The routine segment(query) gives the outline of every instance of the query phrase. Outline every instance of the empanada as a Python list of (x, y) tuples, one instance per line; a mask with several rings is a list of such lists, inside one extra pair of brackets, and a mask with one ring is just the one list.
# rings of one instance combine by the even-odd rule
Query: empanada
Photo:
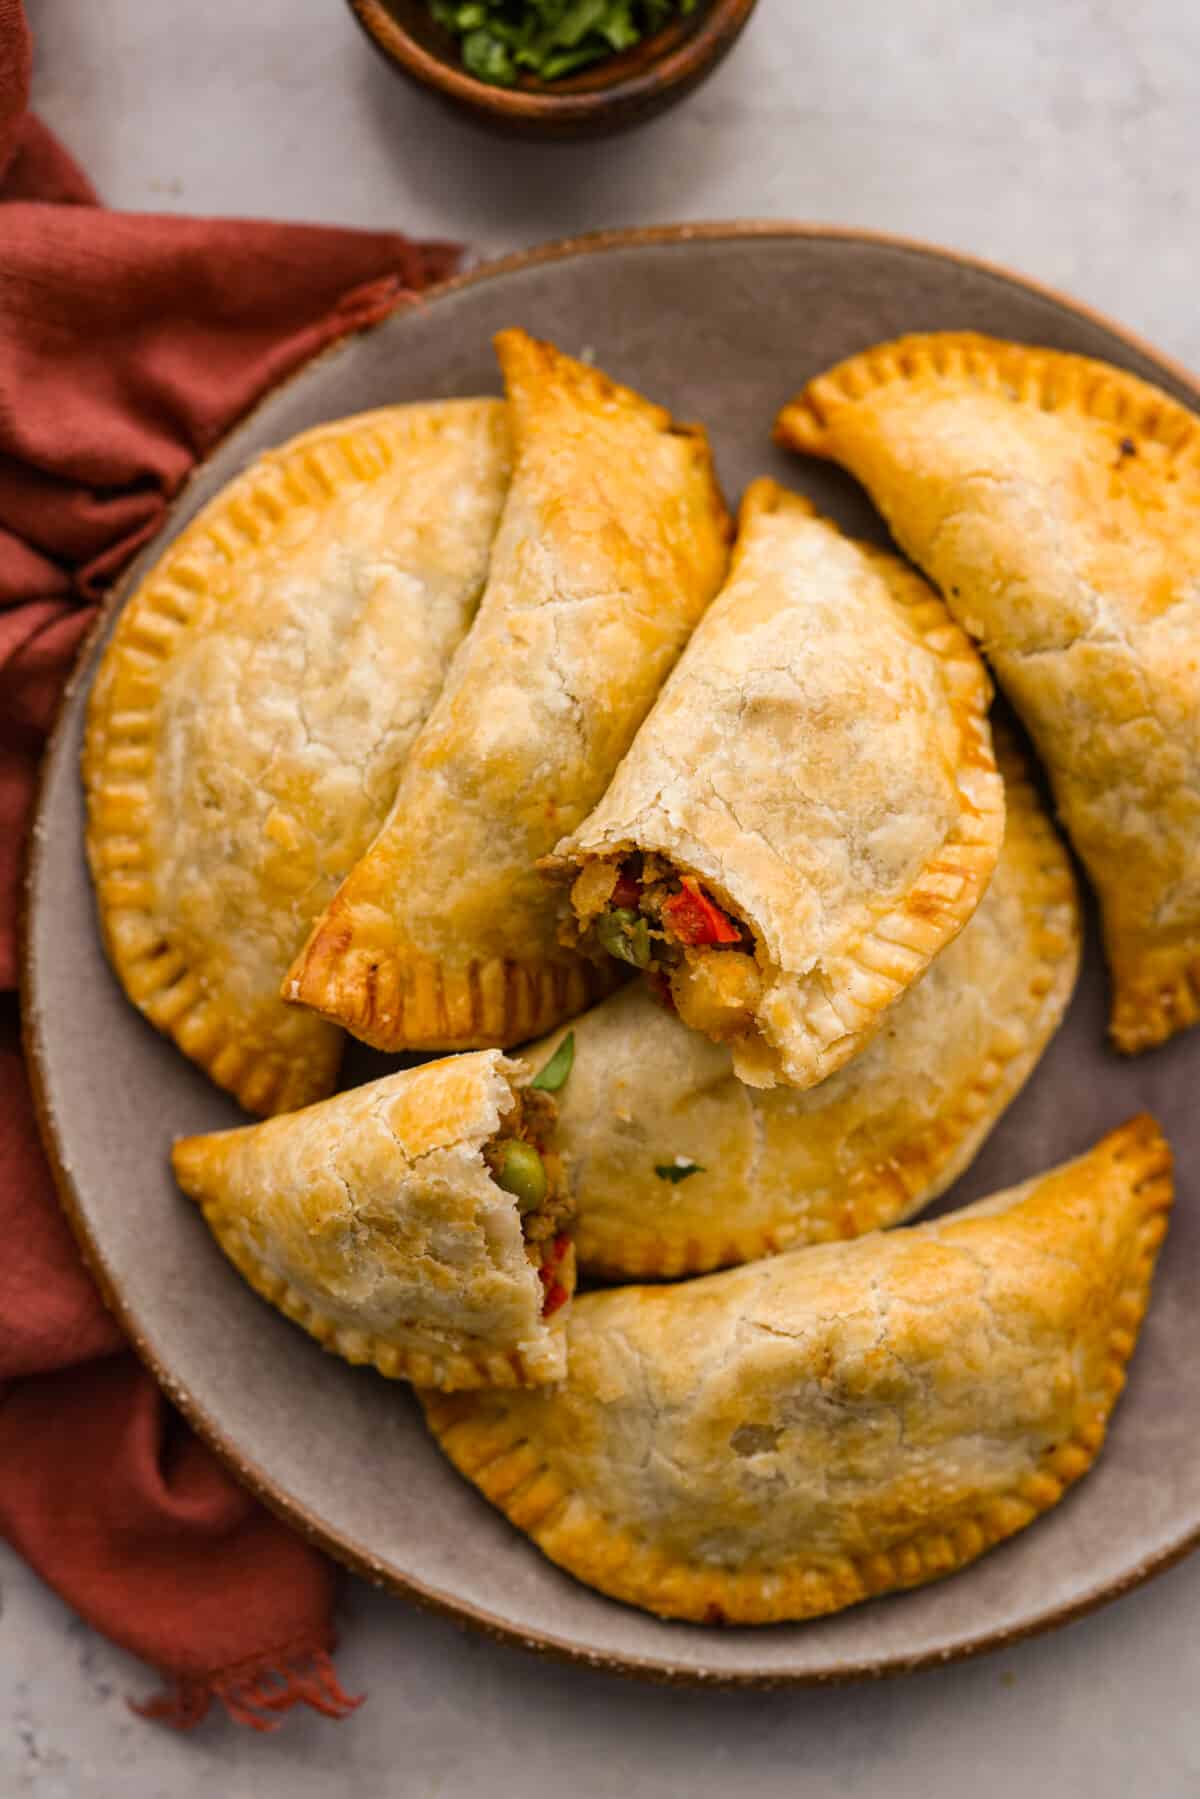
[(903, 338), (856, 356), (813, 383), (780, 416), (777, 433), (786, 444), (840, 461), (864, 482), (905, 551), (939, 584), (956, 616), (979, 641), (1045, 759), (1063, 821), (1099, 895), (1113, 984), (1112, 1035), (1119, 1049), (1135, 1053), (1200, 1018), (1200, 420), (1157, 389), (1104, 363), (967, 334)]
[(675, 1287), (633, 1287), (589, 1295), (575, 1303), (567, 1328), (569, 1373), (564, 1387), (538, 1394), (422, 1395), (432, 1432), (451, 1461), (563, 1568), (606, 1594), (667, 1617), (742, 1625), (805, 1619), (954, 1572), (1052, 1507), (1095, 1460), (1139, 1330), (1172, 1197), (1169, 1148), (1145, 1116), (1114, 1132), (1080, 1159), (942, 1221), (798, 1251)]
[(703, 431), (677, 426), (664, 410), (518, 330), (495, 339), (512, 411), (514, 473), (478, 617), (403, 773), (390, 818), (317, 924), (288, 976), (283, 992), (385, 1050), (517, 1043), (579, 1011), (598, 984), (598, 970), (558, 941), (560, 898), (540, 880), (534, 864), (593, 807), (726, 569), (728, 524)]
[(1003, 786), (995, 769), (987, 716), (990, 687), (980, 659), (929, 587), (893, 556), (847, 539), (804, 500), (763, 479), (745, 495), (730, 580), (700, 625), (599, 806), (545, 866), (575, 877), (571, 899), (584, 940), (665, 980), (683, 1021), (732, 1049), (735, 1073), (749, 1085), (811, 1087), (860, 1053), (894, 1003), (970, 918), (995, 866), (1003, 831)]
[(83, 768), (88, 800), (87, 842), (106, 948), (129, 997), (149, 1019), (252, 1113), (288, 1110), (332, 1091), (344, 1039), (333, 1025), (282, 1003), (279, 983), (314, 920), (386, 816), (404, 755), (433, 701), (480, 597), (509, 473), (508, 419), (502, 401), (480, 399), (390, 408), (320, 427), (260, 459), (205, 508), (169, 548), (124, 607), (91, 691)]
[(571, 1216), (561, 1162), (553, 1147), (554, 1101), (495, 1050), (423, 1064), (263, 1124), (177, 1141), (172, 1162), (181, 1188), (197, 1201), (223, 1250), (252, 1287), (336, 1354), (388, 1375), (446, 1389), (554, 1381), (565, 1372), (563, 1321), (574, 1282), (574, 1257), (566, 1227)]
[[(635, 982), (574, 1021), (575, 1066), (559, 1097), (559, 1146), (569, 1162), (578, 1214), (574, 1241), (582, 1271), (606, 1278), (649, 1278), (700, 1273), (812, 1242), (851, 1236), (905, 1219), (957, 1179), (1033, 1069), (1064, 1014), (1078, 972), (1081, 927), (1071, 866), (1008, 735), (997, 730), (996, 749), (1005, 780), (1007, 829), (997, 868), (980, 905), (963, 930), (896, 1004), (861, 1057), (805, 1093), (783, 1086), (756, 1092), (734, 1076), (729, 1051), (688, 1028)], [(538, 1069), (560, 1042), (561, 1031), (523, 1054)]]

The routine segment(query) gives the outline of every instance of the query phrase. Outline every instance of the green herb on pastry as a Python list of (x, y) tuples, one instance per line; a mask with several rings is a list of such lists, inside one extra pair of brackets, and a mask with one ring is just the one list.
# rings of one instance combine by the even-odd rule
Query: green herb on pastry
[(583, 1296), (569, 1314), (567, 1379), (553, 1390), (420, 1395), (431, 1430), (450, 1461), (565, 1571), (609, 1596), (668, 1618), (740, 1625), (807, 1619), (954, 1573), (1052, 1508), (1099, 1454), (1146, 1306), (1172, 1199), (1171, 1154), (1154, 1121), (1143, 1116), (1112, 1133), (1079, 1159), (935, 1223), (812, 1247), (672, 1287), (630, 1287)]
[[(577, 1248), (584, 1271), (607, 1278), (650, 1278), (703, 1272), (805, 1243), (855, 1235), (906, 1218), (948, 1186), (965, 1168), (1036, 1065), (1063, 1017), (1078, 973), (1082, 922), (1071, 864), (1008, 732), (996, 729), (996, 748), (1006, 787), (1007, 832), (995, 873), (973, 918), (892, 1009), (862, 1054), (816, 1087), (756, 1090), (737, 1079), (730, 1051), (684, 1025), (639, 980), (574, 1021), (575, 1070), (560, 1098), (559, 1144), (570, 1160), (579, 1209)], [(552, 1036), (525, 1052), (529, 1068), (539, 1068), (558, 1041)], [(692, 1172), (677, 1182), (670, 1171), (681, 1157)]]
[(561, 1314), (574, 1288), (575, 1264), (569, 1229), (573, 1210), (556, 1138), (557, 1101), (525, 1083), (523, 1071), (494, 1050), (424, 1063), (266, 1123), (180, 1140), (171, 1157), (179, 1184), (199, 1205), (221, 1248), (252, 1287), (336, 1354), (382, 1373), (450, 1390), (481, 1384), (535, 1383), (560, 1379), (566, 1366)]

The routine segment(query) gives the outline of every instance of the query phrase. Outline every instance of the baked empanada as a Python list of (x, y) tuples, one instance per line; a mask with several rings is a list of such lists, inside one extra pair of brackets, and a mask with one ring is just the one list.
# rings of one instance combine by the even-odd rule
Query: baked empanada
[(382, 1374), (447, 1389), (555, 1381), (565, 1373), (564, 1315), (574, 1283), (574, 1256), (566, 1229), (570, 1215), (561, 1162), (553, 1147), (554, 1101), (494, 1050), (428, 1063), (346, 1092), (297, 1113), (230, 1131), (180, 1140), (173, 1149), (173, 1167), (182, 1189), (199, 1203), (222, 1249), (252, 1287), (331, 1350), (352, 1363), (372, 1363)]
[(866, 485), (905, 551), (939, 584), (952, 610), (982, 646), (1045, 759), (1063, 821), (1099, 895), (1113, 984), (1112, 1037), (1120, 1049), (1135, 1053), (1200, 1017), (1200, 420), (1152, 386), (1101, 362), (962, 333), (900, 339), (854, 357), (810, 385), (780, 416), (777, 435), (792, 447), (838, 459)]
[(893, 556), (847, 539), (804, 500), (763, 479), (744, 498), (731, 578), (703, 620), (598, 807), (545, 866), (575, 876), (571, 899), (584, 941), (666, 981), (681, 1019), (715, 1040), (729, 1043), (737, 1076), (751, 1085), (811, 1087), (860, 1053), (894, 1003), (970, 918), (995, 866), (1003, 831), (1003, 786), (995, 769), (987, 717), (990, 683), (975, 651), (927, 585)]
[(278, 986), (313, 921), (377, 830), (392, 799), (402, 759), (436, 695), (481, 594), (510, 469), (507, 417), (502, 401), (482, 399), (388, 408), (318, 428), (260, 459), (206, 507), (169, 548), (124, 607), (91, 691), (83, 768), (88, 800), (87, 842), (106, 948), (126, 991), (142, 1012), (250, 1112), (271, 1113), (307, 1103), (333, 1090), (343, 1039), (332, 1024), (284, 1005)]
[[(785, 1086), (757, 1092), (735, 1078), (729, 1052), (685, 1026), (635, 982), (573, 1022), (574, 1068), (559, 1096), (559, 1147), (570, 1163), (577, 1218), (574, 1242), (582, 1271), (607, 1278), (649, 1278), (700, 1273), (813, 1242), (855, 1235), (908, 1218), (959, 1176), (1032, 1071), (1064, 1014), (1078, 971), (1081, 933), (1078, 900), (1069, 862), (1009, 737), (998, 730), (995, 743), (1006, 790), (1007, 833), (992, 882), (965, 928), (893, 1007), (865, 1052), (828, 1080), (802, 1093)], [(522, 1054), (538, 1069), (563, 1039), (561, 1032)]]
[(540, 880), (534, 865), (596, 802), (726, 569), (728, 524), (703, 431), (675, 425), (666, 411), (522, 332), (510, 329), (495, 339), (511, 407), (515, 469), (479, 614), (405, 768), (388, 822), (314, 928), (285, 983), (284, 993), (384, 1050), (517, 1043), (581, 1010), (590, 995), (612, 981), (558, 940), (560, 898)]
[(745, 1625), (805, 1619), (954, 1572), (1050, 1508), (1095, 1460), (1139, 1330), (1172, 1197), (1169, 1149), (1152, 1120), (1143, 1117), (1113, 1133), (1080, 1159), (942, 1221), (802, 1250), (679, 1286), (616, 1289), (577, 1300), (567, 1326), (569, 1375), (562, 1388), (537, 1394), (422, 1395), (428, 1421), (447, 1457), (557, 1564), (604, 1593), (667, 1617)]

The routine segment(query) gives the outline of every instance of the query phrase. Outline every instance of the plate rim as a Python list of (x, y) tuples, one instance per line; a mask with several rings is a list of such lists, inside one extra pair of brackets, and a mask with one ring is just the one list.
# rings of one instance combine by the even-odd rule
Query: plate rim
[[(817, 1671), (734, 1671), (646, 1656), (587, 1649), (567, 1638), (519, 1627), (467, 1600), (455, 1599), (382, 1563), (362, 1544), (330, 1530), (223, 1434), (216, 1420), (156, 1356), (124, 1298), (89, 1225), (60, 1149), (41, 1029), (31, 925), (46, 835), (44, 814), (50, 777), (66, 753), (67, 714), (88, 672), (93, 650), (186, 499), (193, 482), (234, 433), (312, 368), (405, 311), (403, 303), (379, 322), (337, 339), (269, 389), (197, 461), (168, 505), (163, 522), (105, 596), (63, 688), (39, 767), (17, 923), (18, 988), (22, 1046), (38, 1132), (60, 1204), (88, 1272), (135, 1354), (191, 1427), (238, 1483), (309, 1543), (371, 1584), (507, 1645), (558, 1661), (656, 1684), (690, 1688), (760, 1690), (833, 1685), (886, 1678), (970, 1660), (1077, 1621), (1176, 1565), (1200, 1547), (1200, 1524), (1111, 1580), (1029, 1620), (976, 1633), (949, 1646), (875, 1660), (861, 1658)], [(480, 263), (413, 296), (412, 305), (423, 310), (444, 297), (534, 267), (610, 251), (716, 241), (819, 240), (879, 246), (981, 273), (1002, 285), (1017, 287), (1091, 323), (1170, 374), (1200, 412), (1200, 378), (1182, 363), (1084, 301), (997, 262), (909, 236), (845, 225), (756, 218), (605, 229), (555, 240)]]

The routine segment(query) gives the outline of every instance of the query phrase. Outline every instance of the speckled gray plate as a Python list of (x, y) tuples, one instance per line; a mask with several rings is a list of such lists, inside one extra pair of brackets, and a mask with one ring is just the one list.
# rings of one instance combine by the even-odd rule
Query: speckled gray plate
[[(1119, 1062), (1104, 1046), (1104, 978), (1093, 936), (1080, 990), (1066, 1025), (1028, 1088), (947, 1202), (950, 1206), (1027, 1176), (1075, 1152), (1143, 1106), (1156, 1112), (1176, 1145), (1181, 1191), (1142, 1342), (1101, 1463), (1055, 1512), (954, 1579), (807, 1625), (725, 1631), (663, 1623), (599, 1597), (555, 1569), (449, 1468), (426, 1436), (409, 1392), (333, 1359), (244, 1288), (168, 1178), (167, 1150), (174, 1135), (233, 1124), (234, 1108), (125, 1002), (101, 954), (84, 860), (78, 758), (85, 696), (101, 643), (94, 641), (72, 686), (46, 768), (31, 879), (25, 1001), (46, 1134), (69, 1213), (97, 1274), (137, 1348), (196, 1427), (273, 1507), (366, 1576), (528, 1646), (663, 1679), (771, 1683), (889, 1672), (975, 1652), (1078, 1614), (1171, 1563), (1200, 1539), (1200, 1381), (1195, 1296), (1200, 1290), (1200, 1234), (1189, 1184), (1200, 1150), (1200, 1031), (1136, 1062)], [(763, 470), (800, 485), (849, 526), (879, 532), (859, 494), (836, 472), (773, 452), (768, 435), (777, 406), (811, 375), (861, 346), (907, 330), (971, 328), (1110, 358), (1200, 407), (1200, 393), (1186, 374), (1104, 321), (1006, 273), (935, 251), (874, 237), (780, 226), (687, 229), (585, 240), (481, 270), (322, 359), (277, 393), (231, 436), (194, 479), (138, 571), (254, 453), (326, 418), (393, 401), (496, 389), (490, 334), (513, 323), (549, 337), (710, 427), (730, 497)], [(368, 1065), (351, 1057), (346, 1080), (363, 1079)]]

